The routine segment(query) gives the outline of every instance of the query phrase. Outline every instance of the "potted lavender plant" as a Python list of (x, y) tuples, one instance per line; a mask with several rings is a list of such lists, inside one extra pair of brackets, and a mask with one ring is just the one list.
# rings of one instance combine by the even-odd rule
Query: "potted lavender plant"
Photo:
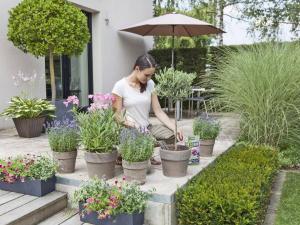
[(77, 154), (77, 151), (79, 143), (79, 136), (78, 129), (74, 120), (66, 120), (62, 121), (54, 120), (52, 123), (48, 124), (47, 129), (48, 138), (50, 146), (53, 152), (53, 157), (58, 163), (59, 169), (58, 167), (58, 172), (63, 173), (70, 173), (74, 172)]
[(200, 140), (200, 156), (209, 157), (213, 156), (212, 155), (216, 137), (217, 137), (220, 131), (220, 124), (212, 120), (206, 120), (199, 118), (198, 118), (194, 120), (193, 125), (193, 131), (194, 135), (198, 136)]
[(122, 164), (125, 176), (127, 180), (132, 181), (138, 184), (144, 184), (146, 181), (146, 176), (149, 160), (152, 155), (154, 151), (154, 139), (152, 135), (146, 132), (143, 133), (139, 132), (131, 132), (127, 129), (123, 129), (121, 133), (121, 143), (119, 147), (122, 158)]
[[(195, 74), (191, 74), (180, 71), (174, 70), (174, 68), (165, 69), (161, 71), (156, 77), (158, 84), (156, 88), (157, 93), (159, 96), (171, 98), (175, 102), (182, 100), (187, 97), (191, 91), (191, 87), (193, 79), (195, 78)], [(165, 176), (176, 177), (180, 177), (185, 176), (187, 172), (187, 168), (189, 160), (191, 154), (191, 150), (187, 146), (183, 145), (177, 145), (175, 137), (174, 145), (170, 146), (166, 149), (160, 148), (160, 154), (162, 162), (163, 173)], [(175, 111), (175, 130), (174, 135), (177, 136), (177, 122), (176, 109)]]

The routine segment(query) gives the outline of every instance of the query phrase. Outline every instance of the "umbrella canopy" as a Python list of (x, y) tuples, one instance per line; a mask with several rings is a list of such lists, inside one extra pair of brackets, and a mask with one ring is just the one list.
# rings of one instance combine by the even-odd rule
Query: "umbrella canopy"
[(187, 36), (191, 37), (193, 36), (213, 34), (224, 33), (222, 30), (208, 23), (191, 17), (175, 13), (171, 13), (173, 14), (168, 14), (157, 17), (155, 17), (139, 23), (120, 30), (125, 31), (137, 34), (144, 36)]

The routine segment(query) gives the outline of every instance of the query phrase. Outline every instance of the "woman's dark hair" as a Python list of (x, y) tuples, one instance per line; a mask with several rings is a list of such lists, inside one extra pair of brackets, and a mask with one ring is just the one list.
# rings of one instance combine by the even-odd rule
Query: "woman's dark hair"
[[(146, 54), (139, 56), (136, 61), (134, 65), (134, 69), (138, 66), (140, 70), (143, 70), (149, 68), (156, 68), (157, 66), (157, 64), (154, 58), (149, 54)], [(146, 90), (147, 86), (147, 82), (146, 84), (140, 83), (141, 89), (140, 87), (140, 92), (142, 93)]]

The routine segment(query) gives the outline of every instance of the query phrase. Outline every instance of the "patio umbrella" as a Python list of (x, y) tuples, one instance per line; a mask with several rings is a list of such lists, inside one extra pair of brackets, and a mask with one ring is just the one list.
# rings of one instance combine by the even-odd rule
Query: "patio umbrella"
[(187, 36), (189, 37), (201, 35), (224, 33), (222, 30), (206, 22), (187, 16), (181, 14), (173, 13), (152, 18), (126, 28), (120, 30), (137, 34), (144, 36), (172, 36), (172, 67), (174, 67), (174, 40), (175, 36)]

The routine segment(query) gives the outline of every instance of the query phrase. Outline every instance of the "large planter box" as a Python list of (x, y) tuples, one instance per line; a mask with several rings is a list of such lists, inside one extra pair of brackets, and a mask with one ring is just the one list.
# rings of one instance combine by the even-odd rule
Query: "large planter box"
[(120, 214), (114, 217), (109, 218), (102, 220), (98, 219), (98, 215), (96, 212), (92, 212), (88, 214), (83, 214), (83, 204), (81, 203), (79, 203), (80, 219), (82, 222), (97, 225), (143, 225), (144, 223), (144, 214)]
[(37, 180), (28, 180), (28, 179), (23, 182), (19, 181), (17, 181), (13, 183), (0, 182), (0, 189), (3, 190), (7, 191), (20, 193), (28, 195), (36, 196), (40, 197), (45, 195), (55, 190), (56, 177), (54, 176), (45, 181)]

